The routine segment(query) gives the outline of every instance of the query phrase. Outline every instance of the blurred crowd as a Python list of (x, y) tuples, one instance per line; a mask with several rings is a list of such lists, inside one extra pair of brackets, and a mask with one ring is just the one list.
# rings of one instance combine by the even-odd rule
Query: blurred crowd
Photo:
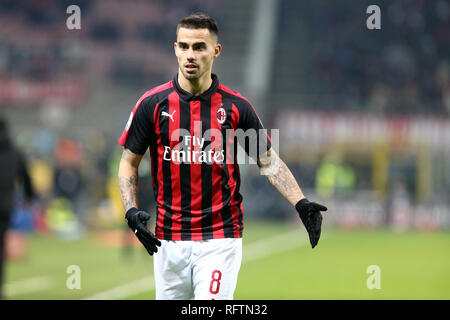
[[(137, 84), (158, 82), (161, 77), (173, 72), (172, 46), (176, 26), (180, 17), (191, 12), (203, 10), (214, 16), (218, 14), (221, 4), (217, 1), (204, 2), (197, 0), (182, 1), (178, 0), (165, 1), (161, 0), (148, 1), (140, 0), (125, 1), (111, 0), (85, 1), (65, 1), (43, 0), (17, 1), (4, 0), (0, 4), (0, 15), (2, 22), (2, 29), (0, 33), (0, 80), (20, 79), (30, 81), (34, 80), (55, 82), (64, 79), (88, 82), (103, 81), (111, 81), (118, 84), (132, 86)], [(81, 30), (77, 32), (66, 27), (66, 21), (72, 12), (66, 14), (66, 9), (73, 4), (79, 5), (81, 14)]]
[[(333, 108), (338, 105), (342, 108), (352, 109), (356, 107), (376, 112), (445, 113), (450, 112), (450, 72), (449, 68), (450, 44), (450, 6), (446, 0), (431, 0), (396, 1), (381, 4), (382, 29), (369, 32), (365, 27), (365, 20), (368, 16), (362, 10), (362, 3), (356, 6), (349, 2), (337, 3), (324, 0), (304, 2), (299, 8), (298, 17), (302, 19), (308, 34), (308, 43), (298, 45), (310, 52), (311, 78), (305, 87), (299, 89), (302, 94), (311, 96), (311, 103), (314, 107)], [(20, 79), (46, 81), (76, 80), (80, 82), (109, 81), (122, 85), (133, 86), (146, 83), (156, 83), (175, 72), (171, 45), (174, 39), (175, 27), (179, 17), (190, 12), (202, 10), (220, 19), (225, 5), (218, 1), (180, 0), (87, 1), (75, 1), (81, 8), (83, 32), (71, 32), (64, 26), (68, 15), (65, 10), (73, 1), (32, 0), (28, 1), (5, 0), (0, 3), (0, 16), (3, 23), (0, 32), (0, 80)], [(280, 0), (289, 8), (290, 1)], [(280, 20), (286, 18), (282, 9)], [(277, 30), (281, 35), (286, 30)]]
[[(52, 231), (67, 237), (79, 237), (85, 228), (105, 228), (123, 225), (123, 209), (117, 185), (117, 171), (122, 149), (117, 143), (119, 131), (99, 127), (86, 131), (68, 126), (70, 122), (66, 107), (88, 105), (92, 93), (100, 83), (108, 83), (114, 86), (133, 88), (158, 83), (175, 73), (172, 44), (175, 39), (176, 24), (181, 17), (195, 11), (205, 11), (213, 16), (220, 15), (221, 2), (217, 1), (181, 0), (133, 0), (63, 1), (47, 0), (13, 1), (0, 1), (0, 18), (2, 25), (0, 32), (0, 108), (30, 108), (30, 119), (22, 123), (12, 123), (12, 138), (25, 155), (35, 193), (31, 206), (23, 199), (23, 190), (17, 189), (11, 223), (12, 228), (22, 230)], [(149, 211), (153, 210), (149, 157), (145, 158), (140, 169), (140, 179), (141, 189), (140, 206)], [(65, 22), (72, 12), (65, 12), (72, 4), (79, 5), (81, 14), (81, 30), (69, 30)], [(127, 105), (127, 114), (133, 105)]]
[(308, 2), (305, 16), (312, 56), (313, 73), (317, 75), (317, 81), (310, 83), (333, 97), (334, 104), (325, 107), (353, 108), (357, 105), (364, 110), (395, 113), (450, 113), (450, 3), (444, 0), (434, 0), (388, 1), (380, 4), (381, 29), (369, 31), (364, 20), (370, 16), (362, 10), (373, 3), (367, 0), (357, 4), (319, 0)]

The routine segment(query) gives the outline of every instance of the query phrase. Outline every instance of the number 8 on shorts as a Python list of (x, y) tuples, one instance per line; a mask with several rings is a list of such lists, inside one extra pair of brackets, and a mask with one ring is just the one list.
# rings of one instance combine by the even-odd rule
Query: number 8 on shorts
[(210, 290), (209, 288), (210, 293), (215, 294), (216, 294), (219, 292), (220, 288), (220, 281), (222, 277), (222, 274), (220, 270), (214, 270), (212, 273), (212, 279), (210, 285)]

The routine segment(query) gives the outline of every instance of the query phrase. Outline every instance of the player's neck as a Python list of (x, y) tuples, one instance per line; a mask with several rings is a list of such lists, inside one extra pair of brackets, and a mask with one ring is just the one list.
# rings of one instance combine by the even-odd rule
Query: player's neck
[(211, 73), (206, 74), (200, 78), (195, 80), (190, 80), (186, 79), (179, 71), (178, 76), (178, 82), (181, 88), (186, 91), (194, 95), (200, 95), (209, 89), (212, 83)]

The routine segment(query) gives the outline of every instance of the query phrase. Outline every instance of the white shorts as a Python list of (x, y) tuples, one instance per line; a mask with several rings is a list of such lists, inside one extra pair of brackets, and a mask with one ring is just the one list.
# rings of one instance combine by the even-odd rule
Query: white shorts
[(220, 300), (232, 300), (236, 285), (242, 258), (242, 238), (224, 238), (199, 241), (175, 241), (161, 240), (161, 245), (154, 257), (156, 300)]

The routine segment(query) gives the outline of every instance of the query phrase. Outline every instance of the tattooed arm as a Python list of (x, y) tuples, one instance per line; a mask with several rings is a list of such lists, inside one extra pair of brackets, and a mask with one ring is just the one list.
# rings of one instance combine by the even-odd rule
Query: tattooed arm
[(141, 161), (143, 155), (136, 154), (132, 152), (128, 149), (124, 149), (121, 160), (119, 165), (118, 178), (120, 192), (125, 211), (133, 207), (138, 208), (138, 168)]
[(299, 186), (291, 172), (284, 162), (279, 158), (275, 151), (271, 148), (267, 153), (261, 156), (258, 162), (258, 165), (262, 174), (266, 176), (272, 185), (294, 206), (296, 205), (299, 200), (305, 198)]
[(271, 183), (296, 209), (299, 214), (301, 220), (307, 230), (312, 248), (316, 246), (320, 238), (321, 232), (322, 218), (321, 211), (327, 211), (326, 207), (320, 204), (314, 202), (310, 202), (306, 199), (291, 172), (284, 162), (279, 158), (275, 151), (271, 148), (267, 153), (260, 156), (258, 163), (262, 174), (267, 176), (268, 179)]

